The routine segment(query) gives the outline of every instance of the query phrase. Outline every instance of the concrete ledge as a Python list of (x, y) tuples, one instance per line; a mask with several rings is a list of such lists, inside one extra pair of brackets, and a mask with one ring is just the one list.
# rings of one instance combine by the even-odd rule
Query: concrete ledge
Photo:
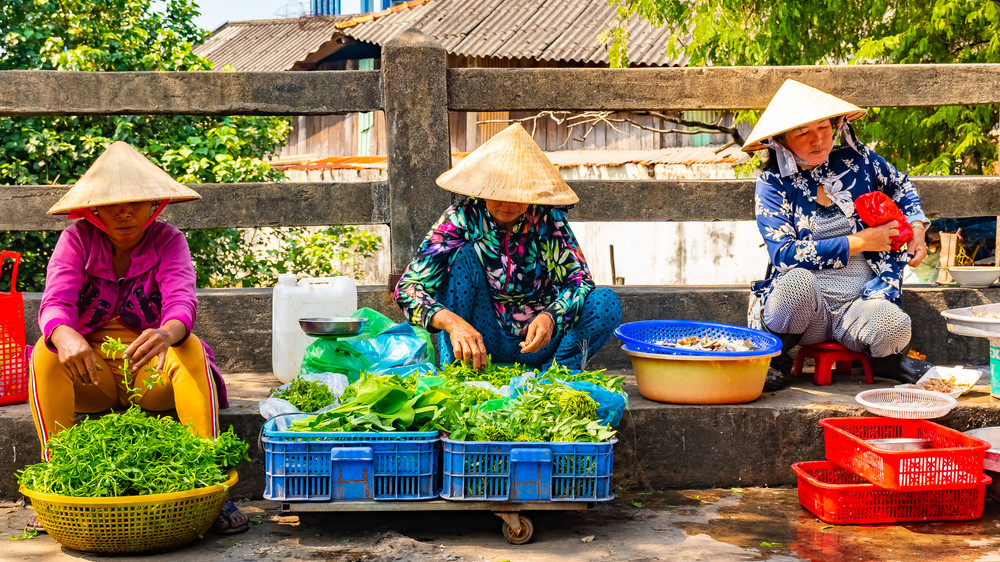
[[(259, 373), (271, 371), (271, 288), (254, 289), (208, 289), (197, 292), (200, 302), (196, 333), (211, 345), (221, 368), (227, 373)], [(988, 362), (988, 340), (954, 335), (947, 331), (941, 311), (953, 308), (1000, 302), (1000, 289), (970, 289), (916, 285), (904, 289), (904, 309), (912, 318), (912, 348), (926, 354), (931, 362), (945, 364), (984, 364)], [(651, 319), (680, 319), (712, 321), (745, 326), (748, 290), (742, 287), (652, 286), (612, 287), (623, 302), (623, 322)], [(359, 306), (375, 309), (399, 322), (403, 318), (389, 291), (382, 286), (359, 287)], [(613, 339), (592, 359), (592, 366), (598, 368), (627, 369), (631, 366), (617, 339)], [(38, 338), (37, 316), (40, 293), (25, 293), (25, 318), (27, 341), (33, 344)]]
[[(620, 425), (615, 454), (615, 484), (635, 489), (727, 488), (737, 486), (791, 486), (795, 481), (789, 465), (798, 461), (824, 459), (823, 436), (818, 421), (825, 417), (867, 415), (853, 400), (857, 392), (874, 386), (863, 384), (860, 372), (848, 377), (836, 377), (831, 386), (815, 387), (809, 377), (778, 393), (767, 393), (750, 404), (706, 406), (661, 404), (641, 398), (629, 372), (630, 408)], [(232, 406), (219, 417), (223, 428), (234, 427), (239, 436), (250, 444), (251, 461), (238, 467), (240, 479), (232, 494), (237, 497), (260, 498), (265, 487), (264, 454), (257, 442), (264, 421), (256, 407), (279, 383), (271, 374), (240, 374), (226, 376)], [(0, 473), (10, 475), (0, 480), (0, 499), (9, 500), (19, 497), (14, 472), (40, 459), (40, 450), (27, 404), (0, 407)], [(959, 430), (1000, 425), (1000, 412), (985, 386), (978, 386), (960, 400), (960, 406), (937, 422)], [(876, 380), (878, 388), (895, 382)]]

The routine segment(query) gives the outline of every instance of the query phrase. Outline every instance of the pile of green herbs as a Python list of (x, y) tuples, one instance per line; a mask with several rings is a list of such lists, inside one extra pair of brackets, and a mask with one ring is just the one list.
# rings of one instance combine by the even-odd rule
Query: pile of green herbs
[(475, 369), (471, 365), (458, 360), (451, 364), (442, 366), (439, 372), (441, 377), (459, 382), (472, 381), (482, 381), (487, 382), (498, 389), (505, 385), (509, 384), (511, 379), (532, 371), (519, 364), (505, 365), (492, 363), (491, 357), (487, 356), (486, 364), (479, 369)]
[[(18, 473), (18, 483), (31, 491), (73, 497), (111, 497), (147, 495), (188, 491), (222, 483), (228, 480), (226, 471), (244, 460), (249, 460), (248, 445), (236, 436), (232, 428), (213, 439), (196, 435), (192, 426), (182, 424), (172, 418), (147, 416), (135, 402), (123, 413), (111, 413), (95, 419), (86, 419), (55, 434), (47, 443), (50, 460), (28, 466)], [(127, 394), (133, 399), (141, 395), (130, 383), (131, 374), (126, 360), (120, 370)], [(103, 344), (105, 354), (121, 353), (127, 346), (109, 337)], [(164, 384), (158, 375), (152, 384)]]
[(297, 377), (286, 386), (275, 391), (271, 397), (286, 400), (301, 412), (315, 412), (335, 402), (336, 398), (327, 385), (317, 381), (310, 381)]
[[(507, 399), (494, 390), (510, 383), (512, 378), (524, 374), (526, 370), (517, 365), (504, 367), (490, 364), (480, 372), (459, 363), (442, 368), (437, 376), (412, 375), (402, 378), (397, 376), (364, 374), (343, 393), (340, 406), (313, 416), (297, 419), (290, 424), (292, 431), (439, 431), (455, 440), (470, 441), (599, 442), (611, 438), (616, 431), (597, 420), (598, 404), (587, 393), (568, 387), (566, 381), (587, 381), (615, 392), (621, 392), (622, 377), (610, 377), (599, 371), (572, 373), (567, 369), (556, 367), (540, 375), (522, 381), (517, 397)], [(471, 384), (478, 381), (488, 382), (493, 388)]]
[(597, 420), (598, 404), (587, 393), (568, 387), (563, 383), (541, 379), (532, 379), (525, 382), (517, 396), (509, 399), (492, 400), (464, 408), (457, 420), (447, 431), (449, 438), (457, 441), (548, 442), (603, 442), (614, 436), (616, 432), (609, 426)]
[(214, 439), (197, 436), (189, 427), (169, 418), (159, 418), (146, 415), (138, 406), (134, 405), (123, 413), (112, 413), (96, 419), (87, 419), (56, 434), (48, 441), (49, 461), (27, 466), (18, 476), (18, 483), (33, 491), (73, 497), (101, 497), (145, 495), (186, 491), (222, 483), (228, 479), (225, 471), (248, 459), (248, 445), (237, 437), (231, 428)]

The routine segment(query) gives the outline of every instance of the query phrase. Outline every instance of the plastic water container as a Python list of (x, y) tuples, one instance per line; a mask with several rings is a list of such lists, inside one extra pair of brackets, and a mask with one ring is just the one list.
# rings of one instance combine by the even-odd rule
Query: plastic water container
[(316, 339), (306, 335), (299, 326), (298, 319), (308, 317), (346, 317), (357, 311), (357, 290), (354, 280), (345, 276), (297, 279), (296, 274), (281, 274), (273, 292), (272, 307), (272, 369), (276, 377), (285, 384), (298, 375), (306, 348)]

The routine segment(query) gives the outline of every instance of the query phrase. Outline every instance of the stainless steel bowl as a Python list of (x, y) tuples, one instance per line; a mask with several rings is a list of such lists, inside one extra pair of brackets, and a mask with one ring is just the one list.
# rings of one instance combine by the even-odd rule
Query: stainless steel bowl
[(869, 444), (882, 449), (903, 451), (908, 450), (918, 450), (932, 448), (929, 439), (915, 438), (887, 438), (885, 439), (872, 439), (865, 441)]
[(338, 336), (340, 337), (356, 335), (362, 331), (367, 321), (363, 319), (347, 317), (314, 317), (310, 318), (300, 318), (299, 323), (302, 330), (308, 335), (316, 337), (323, 337)]

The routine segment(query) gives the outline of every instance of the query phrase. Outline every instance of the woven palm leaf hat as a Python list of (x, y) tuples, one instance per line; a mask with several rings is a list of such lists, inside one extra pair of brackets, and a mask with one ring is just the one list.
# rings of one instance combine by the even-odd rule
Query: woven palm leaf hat
[(128, 144), (121, 141), (115, 141), (99, 156), (85, 173), (46, 214), (52, 215), (69, 214), (76, 210), (121, 203), (149, 201), (183, 202), (200, 199), (200, 194), (175, 180)]
[(437, 178), (436, 183), (445, 190), (472, 197), (510, 202), (559, 206), (576, 204), (579, 199), (536, 143), (520, 124), (513, 124), (489, 139), (449, 170)]
[(817, 89), (794, 80), (788, 79), (779, 88), (756, 124), (742, 148), (745, 153), (765, 149), (763, 142), (768, 138), (812, 122), (834, 117), (845, 116), (848, 121), (853, 121), (865, 115), (868, 111)]

